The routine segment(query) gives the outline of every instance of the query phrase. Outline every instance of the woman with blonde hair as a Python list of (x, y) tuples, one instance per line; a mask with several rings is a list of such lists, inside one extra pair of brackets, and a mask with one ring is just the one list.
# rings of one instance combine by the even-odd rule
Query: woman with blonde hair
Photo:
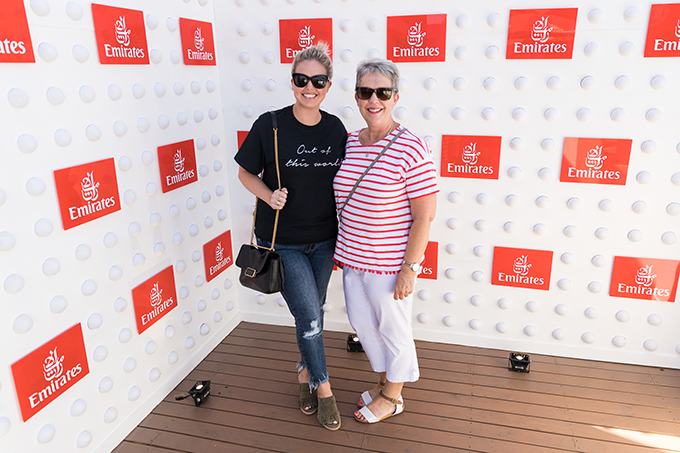
[[(343, 158), (347, 134), (345, 127), (337, 117), (320, 110), (320, 106), (330, 88), (333, 69), (327, 46), (322, 43), (306, 49), (296, 55), (292, 65), (292, 88), (295, 99), (294, 105), (259, 116), (235, 157), (240, 167), (238, 176), (243, 185), (258, 198), (255, 231), (260, 246), (270, 247), (273, 241), (275, 213), (281, 211), (274, 246), (284, 262), (284, 288), (281, 293), (295, 319), (296, 337), (301, 359), (297, 364), (300, 389), (299, 408), (305, 415), (312, 415), (318, 411), (317, 417), (321, 425), (330, 430), (340, 429), (341, 421), (327, 372), (323, 338), (324, 305), (328, 284), (333, 268), (332, 258), (337, 234), (337, 219), (333, 193), (332, 182)], [(278, 185), (273, 132), (277, 128), (281, 190)]]

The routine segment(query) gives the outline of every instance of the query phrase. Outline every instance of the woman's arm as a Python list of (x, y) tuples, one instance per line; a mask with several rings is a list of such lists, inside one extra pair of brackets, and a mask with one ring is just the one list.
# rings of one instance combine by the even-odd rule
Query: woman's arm
[(239, 166), (238, 178), (245, 188), (260, 199), (266, 202), (273, 210), (281, 210), (285, 206), (288, 191), (285, 187), (284, 189), (271, 191), (258, 176), (251, 173)]
[[(413, 223), (410, 230), (406, 249), (404, 259), (409, 262), (419, 263), (427, 247), (431, 222), (434, 220), (436, 209), (436, 194), (433, 194), (410, 200), (411, 215), (413, 219)], [(416, 273), (408, 266), (403, 265), (397, 277), (393, 298), (396, 300), (401, 300), (413, 293), (415, 284)]]

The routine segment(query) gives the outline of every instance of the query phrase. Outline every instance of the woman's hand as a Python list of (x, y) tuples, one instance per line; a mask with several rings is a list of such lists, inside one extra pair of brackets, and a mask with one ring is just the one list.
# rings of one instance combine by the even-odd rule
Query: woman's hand
[(285, 205), (287, 197), (288, 192), (286, 188), (281, 188), (283, 189), (273, 191), (268, 203), (271, 208), (275, 210), (281, 210)]
[(404, 299), (413, 293), (415, 284), (416, 273), (408, 267), (402, 266), (401, 270), (397, 276), (393, 298), (396, 300), (402, 300)]

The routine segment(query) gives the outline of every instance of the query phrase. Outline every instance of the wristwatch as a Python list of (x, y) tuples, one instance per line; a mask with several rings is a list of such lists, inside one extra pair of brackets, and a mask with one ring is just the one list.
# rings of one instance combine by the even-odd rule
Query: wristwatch
[(405, 265), (410, 268), (413, 272), (417, 273), (420, 271), (421, 267), (418, 263), (412, 263), (405, 260), (404, 260), (402, 264), (403, 265)]

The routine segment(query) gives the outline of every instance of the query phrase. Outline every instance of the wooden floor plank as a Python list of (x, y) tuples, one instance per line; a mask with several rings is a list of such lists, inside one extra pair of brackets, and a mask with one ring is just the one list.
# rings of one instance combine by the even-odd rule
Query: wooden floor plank
[[(473, 372), (463, 373), (462, 370), (452, 369), (445, 363), (440, 363), (438, 369), (428, 368), (428, 374), (431, 379), (445, 381), (452, 379), (459, 383), (496, 387), (502, 385), (509, 385), (514, 391), (547, 394), (565, 394), (576, 395), (584, 399), (598, 400), (603, 399), (616, 402), (627, 402), (645, 406), (670, 408), (680, 406), (680, 399), (677, 394), (657, 393), (649, 390), (657, 386), (641, 386), (633, 387), (619, 383), (610, 386), (600, 380), (591, 380), (587, 381), (560, 377), (547, 378), (538, 373), (521, 374), (511, 372), (504, 368), (478, 373)], [(260, 367), (275, 368), (295, 361), (296, 354), (252, 348), (220, 345), (206, 360), (236, 363), (247, 365), (257, 363)], [(338, 358), (333, 362), (342, 367), (351, 368), (355, 363), (350, 359)], [(512, 376), (511, 380), (506, 376)]]
[[(487, 396), (497, 399), (509, 398), (510, 402), (520, 399), (536, 405), (550, 405), (561, 408), (565, 407), (591, 411), (597, 407), (603, 414), (615, 414), (622, 413), (643, 418), (658, 419), (664, 420), (671, 416), (668, 409), (632, 405), (628, 403), (614, 403), (606, 400), (592, 401), (584, 400), (576, 396), (567, 395), (563, 392), (559, 395), (531, 392), (518, 393), (509, 383), (501, 381), (499, 386), (484, 386), (468, 383), (462, 384), (450, 381), (436, 381), (429, 379), (422, 379), (416, 383), (408, 384), (406, 391), (407, 395), (412, 387), (433, 391), (445, 398), (447, 394), (466, 394), (476, 397)], [(359, 392), (370, 386), (374, 374), (369, 371), (359, 371), (355, 369), (339, 371), (329, 365), (329, 372), (336, 388), (340, 380), (338, 376), (343, 376), (351, 382), (356, 382), (352, 389)], [(221, 372), (230, 369), (236, 365), (241, 371), (255, 377), (263, 372), (247, 363), (241, 366), (242, 359), (238, 357), (230, 357), (224, 360), (208, 362), (204, 361), (197, 369)], [(294, 376), (290, 371), (275, 371), (269, 370), (270, 378), (290, 382)], [(516, 373), (507, 372), (511, 375), (520, 375)], [(289, 370), (293, 369), (290, 364)]]
[[(583, 374), (579, 370), (619, 371), (623, 376), (641, 374), (647, 376), (653, 376), (668, 377), (676, 382), (680, 381), (680, 369), (660, 368), (609, 362), (605, 362), (548, 356), (537, 354), (532, 354), (532, 366), (544, 366), (558, 363), (568, 370), (573, 370), (579, 374)], [(461, 345), (456, 345), (419, 341), (415, 341), (419, 351), (441, 351), (451, 354), (462, 354), (470, 356), (474, 360), (485, 360), (489, 358), (497, 361), (500, 356), (502, 361), (507, 364), (508, 351), (486, 348), (474, 348)], [(249, 323), (242, 323), (229, 337), (236, 335), (251, 338), (256, 338), (262, 335), (267, 338), (271, 335), (285, 335), (291, 343), (295, 343), (294, 331), (290, 327), (262, 325)], [(337, 343), (342, 342), (341, 348), (343, 349), (348, 333), (325, 331), (324, 336), (326, 346), (335, 346), (334, 342)], [(268, 329), (275, 326), (277, 329)]]
[[(579, 423), (615, 429), (637, 429), (648, 433), (673, 434), (678, 424), (657, 419), (647, 419), (642, 417), (586, 411), (577, 412), (565, 411), (562, 407), (541, 405), (515, 400), (502, 400), (457, 393), (452, 394), (408, 388), (405, 393), (409, 401), (409, 412), (428, 413), (439, 416), (445, 416), (443, 408), (449, 408), (456, 413), (473, 407), (483, 412), (487, 411), (495, 417), (505, 417), (505, 414), (516, 414), (529, 417), (539, 417), (571, 423)], [(214, 373), (196, 369), (192, 372), (178, 388), (185, 393), (196, 380), (211, 380), (214, 391), (230, 397), (239, 398), (239, 396), (246, 398), (251, 389), (265, 388), (270, 392), (289, 395), (289, 405), (294, 405), (296, 398), (294, 394), (297, 385), (292, 381), (294, 375), (290, 374), (290, 382), (276, 382), (249, 376), (241, 376), (237, 374)], [(349, 381), (339, 379), (334, 382), (333, 388), (338, 401), (352, 405), (362, 387), (346, 385)], [(667, 412), (662, 414), (665, 417), (669, 416)]]
[(166, 447), (159, 447), (155, 446), (136, 443), (125, 440), (125, 441), (118, 445), (114, 451), (113, 449), (113, 453), (156, 453), (179, 452), (183, 452), (186, 450), (181, 450), (173, 449)]
[[(522, 435), (522, 430), (530, 427), (535, 433), (534, 440), (543, 433), (556, 434), (562, 436), (574, 436), (581, 444), (592, 443), (598, 437), (602, 437), (599, 432), (595, 432), (593, 426), (577, 421), (566, 421), (544, 417), (535, 412), (528, 415), (518, 414), (511, 411), (500, 412), (496, 409), (465, 407), (461, 405), (454, 405), (430, 403), (415, 400), (408, 403), (409, 414), (435, 418), (430, 420), (424, 419), (418, 424), (401, 416), (398, 421), (403, 424), (445, 431), (453, 431), (459, 434), (468, 433), (468, 428), (475, 429), (474, 423), (497, 425), (503, 430), (504, 439), (508, 439), (507, 429), (517, 431)], [(281, 392), (289, 391), (290, 385), (284, 384), (268, 387), (266, 391), (257, 389), (261, 386), (237, 388), (235, 385), (248, 383), (232, 379), (231, 388), (223, 389), (220, 395), (226, 398), (245, 398), (245, 403), (274, 404), (284, 407), (293, 406), (296, 402), (296, 395), (284, 393), (285, 398), (280, 398)], [(343, 416), (351, 417), (351, 412), (355, 410), (353, 402), (347, 404), (343, 402), (343, 396), (349, 395), (352, 400), (357, 394), (340, 391), (336, 386), (335, 393)], [(224, 403), (231, 411), (239, 407), (239, 403)], [(195, 379), (191, 379), (183, 385), (186, 389), (190, 388)], [(605, 423), (604, 427), (626, 429), (630, 426), (609, 426)], [(218, 376), (212, 384), (218, 384), (218, 388), (223, 387)], [(589, 451), (603, 450), (605, 447), (591, 447)], [(677, 429), (677, 425), (667, 427), (671, 435), (673, 429)], [(618, 440), (610, 434), (609, 440), (613, 442)], [(271, 397), (273, 391), (278, 393), (276, 398)], [(555, 447), (559, 447), (559, 441), (555, 440)], [(657, 427), (651, 432), (659, 432)], [(250, 405), (252, 410), (257, 405)], [(342, 410), (347, 405), (347, 411)], [(251, 412), (257, 416), (257, 411)], [(642, 429), (636, 425), (635, 429)], [(483, 430), (490, 431), (488, 427)]]
[[(582, 366), (575, 366), (572, 359), (560, 358), (559, 364), (553, 359), (540, 361), (542, 356), (532, 356), (532, 367), (544, 373), (554, 373), (559, 375), (600, 379), (611, 379), (613, 375), (622, 382), (630, 382), (655, 385), (665, 385), (677, 388), (680, 384), (680, 374), (673, 370), (659, 371), (659, 368), (649, 367), (628, 366), (633, 368), (620, 372), (606, 368), (594, 368), (583, 365), (592, 363), (587, 361), (576, 362)], [(428, 348), (429, 343), (417, 342), (419, 360), (430, 359), (443, 362), (459, 363), (467, 365), (488, 366), (495, 368), (503, 368), (507, 366), (507, 358), (508, 352), (475, 348), (468, 348), (466, 353), (456, 353)], [(228, 345), (257, 347), (297, 353), (293, 332), (286, 333), (271, 333), (267, 336), (260, 335), (256, 337), (229, 335), (223, 344)], [(346, 337), (343, 333), (343, 337), (336, 340), (325, 338), (325, 344), (329, 350), (327, 354), (332, 357), (334, 353), (342, 353), (345, 348)], [(471, 354), (470, 350), (475, 352), (481, 351), (477, 354)], [(491, 355), (481, 355), (483, 351)], [(494, 351), (493, 355), (488, 351)]]
[[(116, 449), (115, 453), (206, 452), (295, 452), (299, 451), (401, 453), (411, 452), (442, 453), (473, 452), (527, 453), (570, 452), (623, 453), (680, 452), (680, 372), (674, 370), (537, 355), (532, 355), (532, 371), (526, 374), (507, 371), (507, 351), (423, 342), (417, 342), (422, 379), (404, 388), (405, 411), (403, 415), (375, 425), (360, 424), (352, 420), (358, 394), (372, 386), (375, 376), (364, 354), (346, 352), (346, 332), (324, 332), (329, 373), (343, 422), (342, 428), (334, 434), (320, 427), (315, 417), (304, 416), (297, 408), (298, 389), (294, 363), (300, 359), (292, 327), (242, 323), (192, 371)], [(198, 408), (191, 400), (175, 401), (173, 394), (186, 392), (196, 380), (211, 379), (211, 396)]]
[[(401, 416), (396, 422), (408, 425), (464, 434), (470, 429), (474, 429), (474, 423), (484, 423), (502, 426), (502, 429), (519, 430), (520, 434), (523, 429), (530, 427), (537, 433), (547, 433), (584, 438), (584, 442), (593, 437), (592, 427), (574, 422), (566, 422), (540, 417), (535, 414), (530, 416), (517, 415), (510, 412), (499, 413), (473, 408), (457, 407), (441, 404), (423, 403), (419, 401), (409, 402), (409, 414), (415, 414), (422, 419), (418, 424)], [(268, 388), (267, 391), (244, 388), (233, 388), (222, 392), (222, 396), (226, 398), (247, 398), (243, 401), (225, 402), (222, 406), (228, 406), (230, 411), (236, 411), (245, 403), (244, 410), (251, 410), (252, 415), (262, 415), (257, 412), (258, 404), (274, 404), (284, 407), (293, 406), (296, 402), (295, 396), (288, 394), (285, 399), (271, 397), (271, 390), (279, 391), (283, 388)], [(355, 409), (354, 404), (338, 403), (343, 415), (349, 418)], [(336, 397), (342, 397), (342, 393), (336, 389)], [(507, 433), (503, 433), (504, 437), (508, 441)], [(421, 408), (427, 411), (423, 412)]]
[[(643, 374), (615, 373), (610, 371), (592, 372), (585, 374), (576, 374), (571, 368), (558, 365), (550, 365), (534, 372), (531, 376), (546, 382), (558, 382), (562, 385), (579, 386), (591, 389), (602, 388), (606, 390), (613, 388), (624, 393), (634, 392), (639, 394), (658, 395), (660, 389), (665, 388), (670, 391), (666, 394), (668, 398), (680, 398), (680, 380), (665, 376), (656, 378)], [(224, 343), (216, 348), (215, 352), (233, 355), (237, 354), (249, 356), (253, 355), (252, 348), (268, 354), (270, 358), (294, 361), (297, 357), (297, 347), (270, 340), (258, 339), (231, 338), (226, 339)], [(458, 373), (464, 369), (468, 374), (493, 376), (506, 369), (507, 360), (503, 358), (495, 358), (495, 364), (468, 364), (458, 361), (446, 360), (438, 355), (432, 356), (419, 350), (419, 362), (422, 369), (436, 369)], [(346, 351), (332, 350), (343, 354), (343, 356), (328, 354), (328, 357), (346, 357)], [(559, 372), (566, 369), (568, 372)]]
[[(175, 432), (161, 431), (146, 428), (139, 426), (131, 433), (126, 440), (128, 444), (132, 442), (139, 444), (149, 444), (160, 451), (180, 451), (193, 453), (197, 453), (221, 451), (233, 453), (242, 453), (265, 452), (268, 450), (256, 449), (250, 446), (239, 445), (228, 442), (222, 442), (212, 439), (208, 439), (196, 436), (196, 433), (184, 434)], [(115, 453), (122, 453), (115, 449)]]

